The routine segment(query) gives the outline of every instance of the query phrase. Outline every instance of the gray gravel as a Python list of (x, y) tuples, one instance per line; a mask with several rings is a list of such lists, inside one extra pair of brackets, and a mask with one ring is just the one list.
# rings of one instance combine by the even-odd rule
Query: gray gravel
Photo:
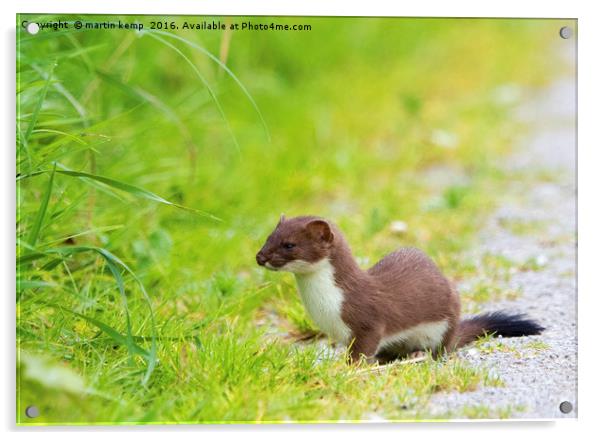
[[(519, 179), (509, 184), (507, 193), (503, 194), (504, 204), (490, 219), (480, 235), (480, 243), (471, 255), (478, 261), (484, 253), (504, 256), (520, 264), (530, 259), (539, 263), (542, 269), (533, 271), (516, 271), (500, 286), (505, 289), (517, 289), (522, 293), (518, 299), (491, 302), (484, 305), (485, 311), (504, 310), (528, 313), (547, 328), (541, 336), (498, 339), (510, 350), (485, 352), (472, 345), (460, 350), (457, 355), (474, 365), (485, 367), (505, 383), (505, 387), (483, 387), (474, 392), (439, 394), (432, 397), (429, 409), (430, 413), (462, 418), (462, 407), (480, 405), (493, 409), (490, 414), (496, 415), (496, 409), (511, 408), (512, 418), (544, 418), (577, 417), (576, 241), (575, 120), (575, 90), (573, 81), (563, 81), (556, 84), (527, 100), (517, 113), (531, 128), (528, 136), (505, 165), (509, 171), (527, 171), (534, 179)], [(507, 224), (517, 222), (540, 225), (533, 233), (513, 233)], [(565, 415), (558, 407), (564, 400), (573, 404), (573, 410)], [(471, 284), (471, 280), (458, 286), (461, 295), (469, 289)], [(546, 343), (547, 348), (535, 348), (534, 341)], [(550, 178), (539, 179), (543, 172)]]

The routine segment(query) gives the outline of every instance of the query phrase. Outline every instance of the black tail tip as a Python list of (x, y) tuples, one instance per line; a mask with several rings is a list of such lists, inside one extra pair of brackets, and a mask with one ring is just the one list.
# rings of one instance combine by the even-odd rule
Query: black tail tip
[(514, 314), (503, 312), (492, 312), (476, 316), (472, 319), (477, 320), (482, 323), (485, 330), (489, 333), (493, 333), (499, 336), (506, 337), (515, 337), (535, 335), (540, 334), (546, 329), (535, 321), (529, 318), (524, 314)]

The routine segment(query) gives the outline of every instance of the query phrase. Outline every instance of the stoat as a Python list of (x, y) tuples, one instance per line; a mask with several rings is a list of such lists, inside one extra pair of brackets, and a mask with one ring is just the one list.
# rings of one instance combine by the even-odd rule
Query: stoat
[(256, 256), (257, 263), (271, 270), (292, 272), (295, 276), (302, 301), (309, 315), (321, 330), (334, 340), (347, 345), (351, 344), (351, 359), (356, 362), (363, 356), (372, 361), (385, 362), (420, 351), (431, 351), (435, 357), (469, 343), (483, 335), (493, 333), (499, 336), (510, 337), (540, 334), (545, 328), (521, 314), (509, 314), (501, 312), (487, 313), (466, 319), (460, 320), (460, 300), (456, 290), (427, 255), (415, 248), (403, 248), (389, 254), (365, 272), (358, 266), (342, 233), (332, 222), (313, 216), (303, 216), (287, 219), (282, 215), (278, 224)]

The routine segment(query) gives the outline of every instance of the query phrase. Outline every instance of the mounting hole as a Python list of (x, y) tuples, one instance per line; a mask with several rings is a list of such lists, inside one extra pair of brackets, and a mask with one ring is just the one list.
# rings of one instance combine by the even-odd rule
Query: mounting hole
[(573, 409), (573, 405), (569, 402), (568, 401), (564, 401), (560, 404), (559, 408), (562, 413), (566, 414), (570, 413)]
[(27, 23), (26, 30), (29, 34), (34, 35), (38, 33), (40, 29), (40, 28), (38, 24), (34, 22)]
[(39, 410), (36, 406), (32, 405), (30, 406), (29, 406), (25, 409), (25, 413), (28, 418), (35, 418), (39, 416)]
[(572, 28), (568, 26), (563, 26), (565, 27), (561, 27), (559, 31), (559, 35), (564, 39), (568, 39), (572, 37), (573, 33), (573, 29)]

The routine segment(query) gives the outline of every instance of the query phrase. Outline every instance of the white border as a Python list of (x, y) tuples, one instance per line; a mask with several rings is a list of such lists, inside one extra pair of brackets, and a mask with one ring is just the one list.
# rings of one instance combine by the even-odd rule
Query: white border
[(183, 0), (156, 1), (142, 0), (108, 0), (96, 2), (81, 0), (64, 0), (53, 2), (22, 0), (18, 7), (20, 12), (54, 12), (59, 13), (78, 12), (116, 14), (121, 13), (166, 14), (190, 14), (277, 15), (327, 15), (364, 16), (368, 15), (441, 16), (468, 17), (491, 16), (538, 17), (550, 17), (571, 18), (576, 16), (576, 3), (556, 0), (546, 1), (545, 5), (518, 0), (499, 1), (495, 4), (476, 1), (455, 1), (451, 2), (424, 0), (417, 2), (395, 2), (384, 0), (357, 1), (351, 0), (331, 0), (327, 2), (318, 0), (291, 1), (287, 2), (280, 0), (230, 0), (226, 2), (214, 0), (197, 1)]
[(539, 434), (578, 438), (596, 428), (595, 421), (601, 406), (596, 372), (600, 370), (598, 355), (601, 335), (596, 321), (601, 310), (600, 298), (602, 294), (599, 271), (602, 221), (600, 195), (601, 143), (599, 134), (601, 97), (599, 82), (602, 75), (600, 57), (596, 55), (600, 48), (602, 25), (594, 7), (596, 2), (566, 1), (527, 2), (523, 0), (511, 0), (492, 2), (462, 0), (446, 1), (425, 0), (395, 4), (390, 0), (373, 0), (362, 2), (351, 0), (332, 0), (328, 2), (313, 0), (286, 2), (279, 0), (246, 0), (215, 1), (171, 0), (162, 2), (150, 0), (105, 0), (94, 3), (89, 0), (61, 0), (50, 3), (46, 0), (22, 0), (17, 4), (2, 4), (2, 27), (4, 42), (1, 101), (2, 107), (1, 129), (5, 136), (1, 198), (3, 210), (2, 259), (0, 266), (4, 283), (4, 317), (2, 345), (3, 359), (1, 366), (4, 383), (0, 411), (4, 429), (14, 436), (14, 368), (14, 147), (15, 13), (20, 12), (71, 13), (108, 13), (234, 15), (331, 15), (497, 17), (558, 17), (579, 19), (579, 296), (579, 421), (563, 420), (551, 423), (512, 422), (506, 423), (481, 423), (374, 425), (333, 425), (319, 426), (297, 425), (292, 427), (280, 425), (242, 426), (144, 427), (21, 429), (25, 434), (64, 439), (65, 435), (101, 437), (126, 432), (157, 438), (174, 431), (180, 436), (226, 433), (267, 437), (285, 436), (302, 437), (322, 430), (327, 436), (344, 429), (346, 435), (357, 435), (361, 437), (411, 435), (429, 438), (487, 436), (487, 440), (505, 439), (510, 435), (519, 437)]

